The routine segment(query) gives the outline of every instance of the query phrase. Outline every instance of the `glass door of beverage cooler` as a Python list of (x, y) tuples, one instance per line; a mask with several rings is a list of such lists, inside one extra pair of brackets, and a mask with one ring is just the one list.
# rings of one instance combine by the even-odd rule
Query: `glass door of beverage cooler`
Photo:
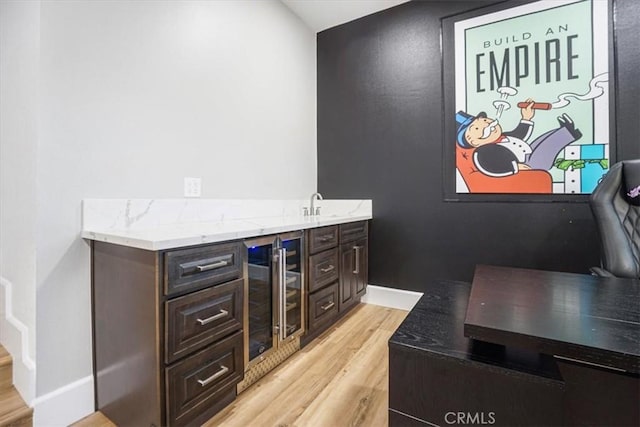
[(278, 250), (280, 263), (278, 268), (280, 272), (279, 287), (279, 337), (281, 341), (300, 335), (304, 330), (304, 288), (303, 284), (304, 270), (304, 262), (302, 236), (301, 232), (283, 234), (280, 237), (280, 247)]
[(277, 337), (275, 333), (274, 315), (277, 309), (277, 284), (278, 280), (274, 256), (276, 250), (276, 239), (273, 235), (268, 237), (245, 241), (247, 248), (245, 266), (245, 350), (246, 364), (250, 365), (263, 360), (265, 355), (277, 347)]
[(304, 332), (305, 301), (304, 290), (304, 255), (303, 232), (294, 232), (260, 238), (245, 241), (246, 250), (245, 269), (244, 273), (245, 279), (245, 362), (247, 368), (262, 361), (271, 352), (277, 350), (280, 342), (297, 337)]

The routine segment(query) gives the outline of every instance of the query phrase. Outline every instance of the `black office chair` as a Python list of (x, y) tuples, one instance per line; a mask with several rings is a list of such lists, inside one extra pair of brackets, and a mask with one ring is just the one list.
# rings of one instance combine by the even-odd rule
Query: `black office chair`
[(602, 267), (592, 267), (592, 274), (603, 277), (640, 278), (640, 159), (617, 162), (612, 167), (595, 189), (590, 198), (590, 204), (600, 236), (601, 248)]

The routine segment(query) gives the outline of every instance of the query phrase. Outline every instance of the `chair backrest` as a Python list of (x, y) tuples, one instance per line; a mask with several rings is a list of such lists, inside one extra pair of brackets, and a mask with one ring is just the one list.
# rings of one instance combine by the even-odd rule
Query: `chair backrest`
[(630, 278), (640, 278), (640, 159), (619, 162), (613, 165), (593, 192), (590, 198), (590, 204), (596, 223), (600, 237), (603, 268), (615, 276)]

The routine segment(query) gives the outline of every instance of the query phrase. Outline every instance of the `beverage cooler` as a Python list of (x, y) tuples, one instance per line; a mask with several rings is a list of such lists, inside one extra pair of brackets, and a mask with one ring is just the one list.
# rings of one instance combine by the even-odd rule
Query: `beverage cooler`
[(272, 354), (276, 354), (279, 348), (299, 337), (304, 331), (305, 300), (304, 291), (304, 251), (303, 232), (299, 231), (249, 240), (245, 241), (246, 250), (245, 263), (245, 371), (264, 361)]

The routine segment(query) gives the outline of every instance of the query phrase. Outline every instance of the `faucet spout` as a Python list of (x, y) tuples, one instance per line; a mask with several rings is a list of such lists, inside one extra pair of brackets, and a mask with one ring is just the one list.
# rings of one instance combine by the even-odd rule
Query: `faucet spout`
[(316, 192), (311, 195), (310, 202), (310, 215), (312, 216), (319, 215), (319, 207), (315, 207), (315, 201), (318, 200), (323, 200), (323, 199), (322, 195), (318, 192)]

